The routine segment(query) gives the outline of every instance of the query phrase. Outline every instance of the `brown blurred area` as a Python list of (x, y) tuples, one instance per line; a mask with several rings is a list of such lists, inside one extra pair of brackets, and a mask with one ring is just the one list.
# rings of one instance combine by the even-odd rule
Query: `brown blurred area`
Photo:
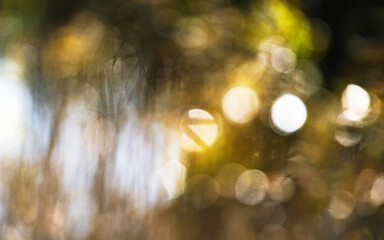
[(83, 0), (79, 1), (37, 0), (3, 0), (0, 4), (0, 239), (35, 239), (39, 240), (88, 239), (152, 239), (167, 240), (210, 239), (317, 240), (384, 239), (383, 211), (384, 197), (384, 120), (382, 116), (384, 47), (384, 5), (374, 1), (266, 0), (213, 0), (209, 1), (159, 0)]

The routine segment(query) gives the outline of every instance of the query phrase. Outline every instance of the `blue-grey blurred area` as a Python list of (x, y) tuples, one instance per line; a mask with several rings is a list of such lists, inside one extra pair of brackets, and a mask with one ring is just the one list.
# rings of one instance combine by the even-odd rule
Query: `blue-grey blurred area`
[(0, 4), (0, 240), (77, 240), (120, 239), (191, 240), (195, 239), (334, 240), (384, 239), (384, 121), (383, 117), (384, 79), (384, 5), (379, 1), (281, 0), (109, 0), (2, 0)]

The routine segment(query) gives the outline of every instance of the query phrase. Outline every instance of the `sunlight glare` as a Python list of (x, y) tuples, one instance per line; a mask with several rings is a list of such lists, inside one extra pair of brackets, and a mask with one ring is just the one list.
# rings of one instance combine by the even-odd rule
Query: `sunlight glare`
[(28, 89), (20, 80), (19, 75), (19, 68), (11, 61), (3, 58), (0, 63), (0, 111), (3, 116), (0, 120), (0, 154), (16, 153), (21, 146), (24, 138), (23, 135), (26, 129), (26, 124), (27, 114), (29, 110), (30, 96)]

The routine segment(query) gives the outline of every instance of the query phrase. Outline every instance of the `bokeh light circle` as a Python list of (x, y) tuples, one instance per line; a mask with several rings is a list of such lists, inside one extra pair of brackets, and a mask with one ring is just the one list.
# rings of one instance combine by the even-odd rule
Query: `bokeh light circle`
[(288, 134), (296, 131), (301, 128), (304, 124), (306, 120), (307, 116), (307, 110), (305, 105), (300, 98), (294, 95), (290, 94), (285, 94), (278, 98), (275, 102), (272, 107), (271, 112), (272, 121), (275, 127), (284, 133)]
[(235, 189), (237, 199), (242, 203), (248, 205), (254, 205), (261, 202), (264, 198), (269, 187), (269, 181), (267, 177), (263, 172), (259, 170), (254, 169), (252, 170), (248, 170), (242, 173), (239, 177), (236, 182)]
[(370, 103), (370, 97), (368, 93), (362, 88), (358, 86), (353, 84), (349, 84), (345, 89), (342, 95), (342, 105), (344, 112), (344, 114), (349, 120), (354, 121), (358, 121), (364, 118), (369, 113)]
[(224, 95), (222, 102), (222, 107), (225, 115), (232, 123), (239, 124), (244, 124), (248, 122), (254, 118), (258, 111), (259, 107), (259, 100), (257, 95), (251, 88), (238, 86), (231, 89)]
[(200, 152), (205, 150), (209, 148), (215, 141), (217, 137), (218, 133), (218, 127), (217, 123), (215, 119), (211, 114), (206, 111), (199, 109), (192, 109), (184, 116), (181, 122), (180, 137), (180, 145), (183, 150), (190, 152)]
[(295, 191), (295, 186), (293, 181), (288, 177), (281, 175), (279, 175), (271, 180), (270, 187), (268, 191), (270, 198), (275, 201), (280, 202), (286, 202), (290, 200), (293, 196)]
[(334, 219), (339, 219), (337, 220), (348, 218), (346, 217), (350, 216), (353, 211), (354, 202), (352, 194), (346, 191), (343, 191), (333, 196), (329, 205), (328, 212)]

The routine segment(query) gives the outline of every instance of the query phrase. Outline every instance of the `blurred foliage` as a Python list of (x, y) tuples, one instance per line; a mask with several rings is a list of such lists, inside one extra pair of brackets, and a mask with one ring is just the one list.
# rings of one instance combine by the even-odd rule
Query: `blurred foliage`
[(4, 0), (0, 4), (0, 150), (0, 239), (283, 239), (384, 239), (383, 216), (384, 190), (382, 97), (383, 93), (383, 11), (382, 6), (357, 4), (344, 8), (342, 3), (273, 0), (235, 1), (134, 0), (86, 1)]

